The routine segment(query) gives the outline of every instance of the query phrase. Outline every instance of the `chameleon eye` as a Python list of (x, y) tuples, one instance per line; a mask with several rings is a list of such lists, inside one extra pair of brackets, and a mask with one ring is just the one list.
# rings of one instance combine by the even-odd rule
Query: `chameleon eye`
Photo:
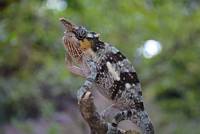
[(87, 33), (87, 30), (83, 27), (78, 27), (74, 32), (77, 39), (82, 40), (86, 37)]

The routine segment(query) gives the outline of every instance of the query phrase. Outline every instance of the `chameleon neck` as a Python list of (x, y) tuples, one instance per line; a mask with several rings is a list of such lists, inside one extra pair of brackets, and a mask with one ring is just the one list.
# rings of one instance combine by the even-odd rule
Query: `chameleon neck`
[(99, 38), (96, 38), (92, 39), (92, 44), (91, 49), (96, 53), (97, 53), (103, 49), (105, 48), (105, 46), (104, 42), (100, 41)]

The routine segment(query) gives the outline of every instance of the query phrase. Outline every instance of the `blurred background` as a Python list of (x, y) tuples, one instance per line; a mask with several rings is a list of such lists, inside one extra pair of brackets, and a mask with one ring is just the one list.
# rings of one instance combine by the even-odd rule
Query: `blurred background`
[[(69, 73), (64, 62), (64, 57), (65, 51), (63, 46), (62, 39), (64, 29), (59, 20), (60, 17), (64, 17), (77, 24), (85, 26), (90, 30), (95, 31), (101, 34), (101, 40), (113, 44), (123, 52), (131, 61), (136, 69), (141, 80), (146, 108), (155, 126), (156, 134), (200, 134), (200, 35), (200, 0), (123, 0), (59, 0), (1, 0), (0, 3), (0, 134), (88, 134), (88, 127), (80, 115), (75, 94), (83, 82), (82, 78), (73, 75)], [(108, 104), (103, 97), (97, 95), (96, 100), (98, 109), (102, 109)]]

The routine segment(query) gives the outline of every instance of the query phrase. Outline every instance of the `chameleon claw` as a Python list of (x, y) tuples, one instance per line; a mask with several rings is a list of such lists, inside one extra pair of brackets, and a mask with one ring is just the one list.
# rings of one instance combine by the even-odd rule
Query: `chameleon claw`
[(85, 88), (81, 87), (77, 92), (77, 96), (78, 104), (81, 100), (85, 95), (87, 91)]

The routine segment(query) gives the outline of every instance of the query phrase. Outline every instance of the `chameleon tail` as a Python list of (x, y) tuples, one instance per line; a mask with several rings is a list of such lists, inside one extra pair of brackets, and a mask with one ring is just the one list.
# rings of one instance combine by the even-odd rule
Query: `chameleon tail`
[(153, 125), (149, 117), (147, 112), (145, 111), (139, 111), (141, 112), (137, 112), (137, 119), (136, 123), (137, 125), (141, 130), (143, 134), (154, 134), (154, 130)]
[(112, 125), (115, 126), (117, 126), (119, 122), (123, 121), (124, 120), (129, 120), (138, 126), (141, 130), (142, 134), (154, 134), (154, 131), (153, 124), (152, 124), (150, 119), (146, 111), (138, 111), (134, 109), (129, 109), (131, 110), (126, 110), (118, 112), (114, 117), (113, 122), (112, 120)]

